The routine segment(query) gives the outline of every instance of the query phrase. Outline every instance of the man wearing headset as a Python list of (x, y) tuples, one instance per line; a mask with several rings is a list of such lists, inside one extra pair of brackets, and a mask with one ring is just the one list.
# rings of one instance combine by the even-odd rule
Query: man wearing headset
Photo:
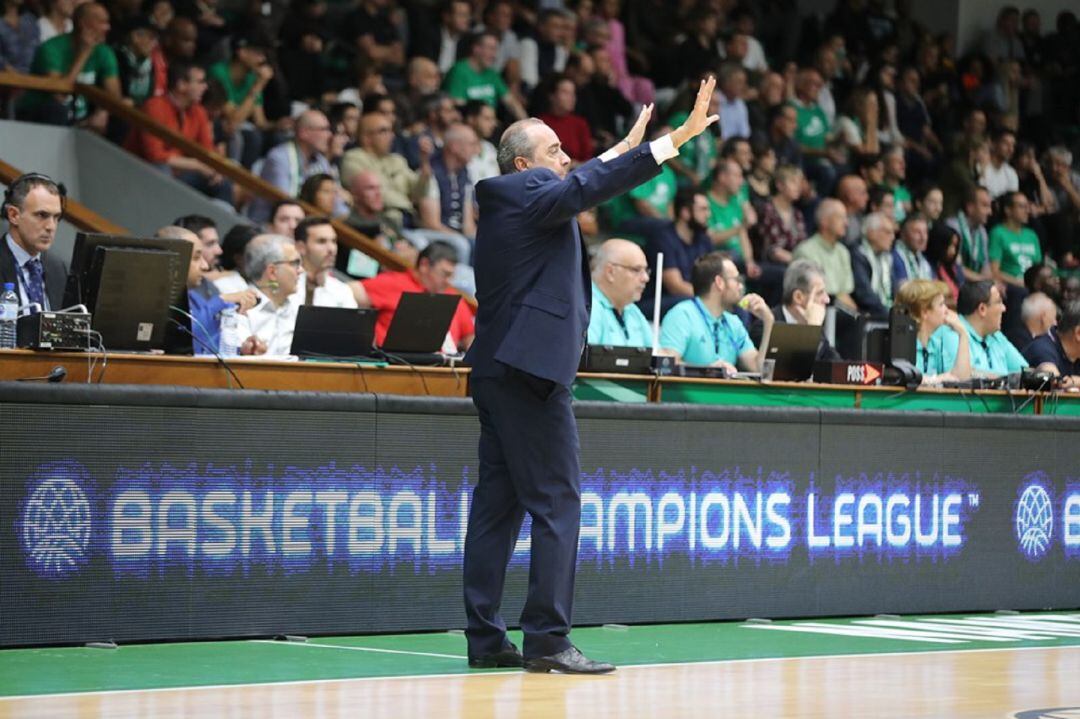
[(16, 285), (21, 307), (34, 302), (43, 310), (58, 310), (62, 308), (67, 275), (67, 269), (63, 261), (49, 252), (55, 238), (58, 225), (63, 215), (64, 188), (43, 174), (28, 174), (15, 179), (4, 194), (3, 217), (9, 228), (0, 245), (0, 286), (9, 281)]

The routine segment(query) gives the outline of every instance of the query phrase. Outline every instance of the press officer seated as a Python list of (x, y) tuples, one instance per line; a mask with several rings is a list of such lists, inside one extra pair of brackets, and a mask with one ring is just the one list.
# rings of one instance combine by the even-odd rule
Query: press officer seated
[(1019, 327), (1005, 329), (1006, 336), (1014, 346), (1021, 350), (1026, 356), (1025, 349), (1037, 338), (1045, 334), (1058, 323), (1058, 308), (1054, 301), (1043, 292), (1034, 292), (1023, 299), (1020, 312), (1021, 322)]
[[(456, 294), (450, 284), (457, 268), (458, 256), (453, 246), (437, 241), (428, 245), (419, 255), (415, 269), (393, 272), (383, 272), (372, 278), (352, 285), (360, 308), (373, 308), (378, 310), (375, 338), (377, 344), (381, 346), (403, 293), (407, 292), (441, 294)], [(473, 313), (465, 302), (460, 302), (454, 315), (442, 350), (449, 355), (470, 347), (475, 333)]]
[(213, 355), (220, 352), (221, 324), (221, 313), (228, 308), (236, 308), (238, 315), (240, 336), (246, 337), (239, 349), (241, 355), (265, 354), (267, 348), (265, 343), (250, 333), (248, 322), (240, 317), (253, 307), (257, 300), (254, 290), (245, 290), (227, 295), (219, 293), (214, 285), (205, 278), (209, 263), (204, 253), (204, 244), (195, 232), (177, 225), (162, 227), (155, 233), (155, 237), (169, 239), (180, 239), (190, 242), (193, 246), (191, 258), (187, 274), (187, 285), (193, 353), (197, 355)]
[(597, 252), (592, 273), (592, 302), (588, 334), (588, 344), (593, 345), (648, 347), (652, 345), (652, 328), (648, 320), (635, 303), (640, 299), (649, 279), (650, 273), (643, 250), (635, 243), (622, 239), (610, 239), (603, 243)]
[(1080, 301), (1074, 299), (1064, 305), (1061, 317), (1056, 326), (1046, 333), (1036, 338), (1024, 349), (1024, 356), (1037, 371), (1049, 373), (1062, 379), (1062, 386), (1072, 389), (1080, 388)]
[[(810, 260), (800, 259), (792, 262), (785, 271), (783, 278), (783, 303), (771, 309), (776, 323), (822, 326), (830, 300), (826, 288), (824, 272), (820, 265)], [(841, 360), (840, 355), (823, 335), (818, 346), (816, 360)], [(755, 319), (750, 328), (751, 339), (759, 343), (764, 327), (761, 321)]]
[(42, 310), (61, 310), (67, 277), (67, 270), (63, 261), (49, 252), (54, 241), (58, 225), (63, 213), (63, 199), (61, 187), (49, 178), (39, 174), (28, 174), (15, 179), (4, 194), (3, 217), (8, 222), (8, 231), (0, 247), (0, 287), (7, 282), (15, 283), (21, 307), (34, 303)]
[[(774, 321), (774, 315), (762, 298), (757, 294), (744, 295), (744, 280), (730, 256), (723, 252), (712, 252), (699, 258), (692, 267), (692, 283), (695, 296), (676, 305), (669, 311), (662, 322), (660, 342), (662, 347), (673, 352), (680, 363), (721, 367), (729, 374), (736, 373), (736, 364), (745, 371), (760, 372)], [(762, 340), (757, 349), (753, 345), (745, 327), (733, 310), (741, 304), (763, 323)]]
[(276, 234), (263, 234), (254, 238), (245, 249), (244, 266), (247, 275), (260, 300), (257, 306), (247, 313), (250, 324), (251, 334), (257, 335), (267, 346), (267, 356), (281, 356), (290, 354), (299, 304), (295, 294), (302, 269), (302, 260), (297, 250), (293, 239)]
[(333, 275), (338, 251), (337, 235), (329, 217), (322, 216), (305, 218), (295, 227), (294, 236), (297, 249), (302, 259), (303, 270), (298, 281), (296, 301), (301, 304), (325, 307), (356, 308), (357, 304), (351, 287)]
[[(961, 287), (957, 304), (957, 313), (970, 341), (970, 358), (973, 375), (996, 377), (1018, 372), (1029, 365), (1022, 354), (1013, 346), (1001, 331), (1002, 317), (1005, 311), (1005, 303), (997, 286), (991, 281), (968, 282)], [(957, 331), (943, 330), (943, 353), (945, 366), (951, 366), (955, 363), (959, 342)]]

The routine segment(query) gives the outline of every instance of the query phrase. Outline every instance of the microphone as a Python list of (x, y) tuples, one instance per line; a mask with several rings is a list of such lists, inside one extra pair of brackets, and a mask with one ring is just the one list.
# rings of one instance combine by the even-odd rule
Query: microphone
[(50, 371), (48, 375), (35, 377), (20, 378), (16, 381), (44, 381), (50, 383), (58, 383), (63, 382), (67, 375), (67, 371), (65, 367), (57, 365)]

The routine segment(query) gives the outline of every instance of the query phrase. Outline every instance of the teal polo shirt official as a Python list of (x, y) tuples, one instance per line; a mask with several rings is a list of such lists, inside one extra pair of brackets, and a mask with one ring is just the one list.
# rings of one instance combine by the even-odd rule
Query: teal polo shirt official
[(718, 318), (713, 315), (697, 297), (678, 303), (668, 311), (661, 324), (660, 346), (679, 352), (685, 364), (710, 365), (721, 359), (736, 366), (738, 356), (754, 347), (742, 322), (733, 312), (723, 312)]
[[(966, 317), (961, 316), (960, 321), (965, 327), (968, 333), (972, 371), (1005, 375), (1019, 371), (1030, 365), (1000, 330), (983, 338), (972, 328)], [(943, 334), (943, 353), (945, 366), (952, 368), (955, 363), (958, 350), (959, 338), (956, 332), (947, 327), (943, 327), (947, 332)]]
[(951, 370), (955, 362), (956, 352), (954, 351), (951, 362), (947, 363), (944, 350), (945, 339), (946, 333), (951, 333), (955, 341), (955, 333), (946, 325), (941, 325), (930, 337), (925, 347), (916, 337), (916, 367), (924, 376), (932, 376), (942, 374)]
[(638, 306), (632, 303), (622, 310), (621, 315), (617, 313), (613, 305), (596, 284), (592, 282), (592, 298), (591, 313), (587, 336), (588, 344), (633, 347), (652, 347), (652, 327)]

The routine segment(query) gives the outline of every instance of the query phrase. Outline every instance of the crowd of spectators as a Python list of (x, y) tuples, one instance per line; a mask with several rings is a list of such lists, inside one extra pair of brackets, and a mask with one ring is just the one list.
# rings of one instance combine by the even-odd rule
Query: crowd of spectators
[[(721, 122), (685, 146), (655, 179), (579, 218), (583, 235), (594, 249), (594, 321), (605, 338), (615, 326), (634, 344), (660, 285), (663, 346), (687, 360), (755, 368), (762, 353), (750, 336), (774, 321), (818, 321), (816, 307), (832, 306), (840, 316), (883, 320), (897, 303), (919, 322), (920, 364), (929, 377), (1009, 372), (1024, 361), (1020, 351), (1053, 328), (1059, 308), (1075, 297), (1059, 279), (1080, 270), (1080, 180), (1072, 151), (1080, 145), (1080, 25), (1073, 11), (1061, 11), (1049, 30), (1037, 11), (1005, 6), (988, 32), (971, 47), (957, 48), (953, 36), (931, 32), (902, 0), (838, 0), (831, 13), (801, 16), (796, 0), (450, 0), (439, 2), (381, 0), (268, 2), (219, 7), (217, 0), (4, 0), (0, 31), (0, 67), (98, 85), (208, 149), (221, 153), (322, 214), (305, 220), (303, 206), (251, 198), (210, 167), (77, 97), (30, 91), (8, 101), (16, 118), (91, 128), (250, 219), (227, 232), (225, 253), (202, 252), (203, 278), (225, 294), (251, 287), (261, 298), (252, 325), (287, 322), (297, 303), (378, 305), (411, 288), (471, 290), (470, 264), (477, 214), (474, 185), (498, 172), (495, 154), (501, 127), (530, 114), (552, 126), (574, 163), (585, 162), (621, 139), (641, 106), (655, 102), (653, 138), (683, 121), (701, 76), (719, 79), (712, 105)], [(385, 281), (376, 262), (355, 250), (328, 250), (326, 217), (337, 219), (376, 239), (416, 271)], [(472, 330), (462, 317), (446, 347), (467, 347)]]

